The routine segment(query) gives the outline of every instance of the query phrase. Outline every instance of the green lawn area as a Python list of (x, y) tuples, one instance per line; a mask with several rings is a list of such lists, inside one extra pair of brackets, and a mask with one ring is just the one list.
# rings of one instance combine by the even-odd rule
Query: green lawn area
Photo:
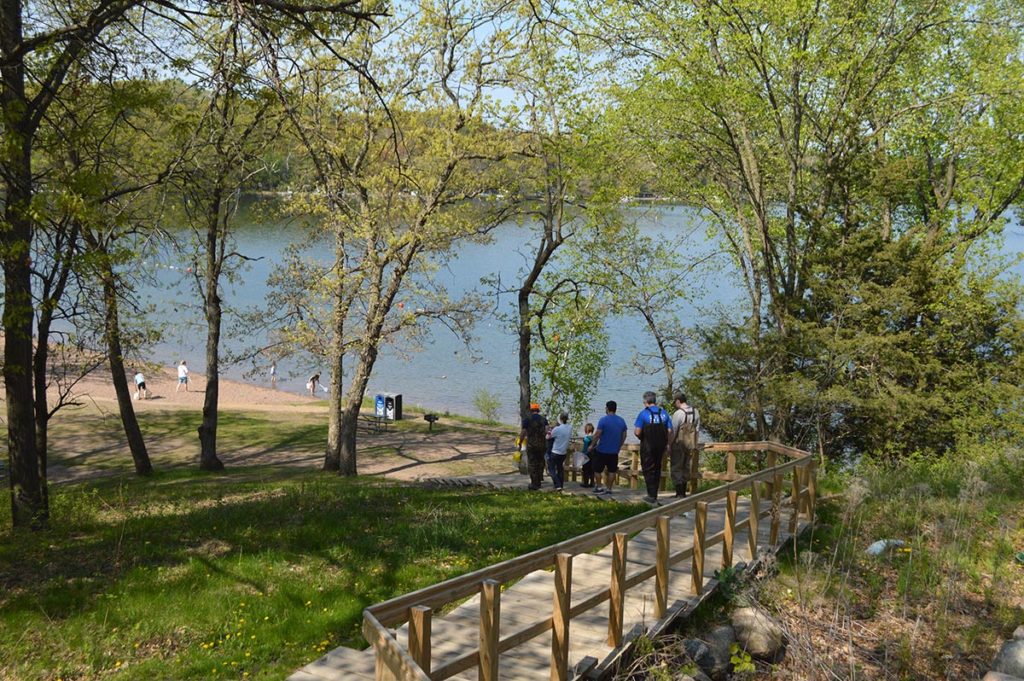
[(386, 483), (377, 479), (346, 479), (316, 473), (237, 468), (222, 476), (180, 470), (144, 480), (127, 477), (51, 488), (52, 529), (39, 533), (12, 532), (6, 504), (0, 519), (0, 679), (143, 679), (280, 678), (338, 644), (361, 645), (361, 611), (365, 606), (596, 528), (645, 509), (566, 496), (471, 490), (443, 491)]

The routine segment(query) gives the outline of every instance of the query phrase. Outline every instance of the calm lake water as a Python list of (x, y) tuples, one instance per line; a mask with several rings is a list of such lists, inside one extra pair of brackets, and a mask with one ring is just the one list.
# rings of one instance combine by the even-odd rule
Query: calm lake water
[[(481, 320), (474, 330), (477, 339), (470, 350), (444, 326), (436, 325), (420, 351), (405, 353), (388, 346), (382, 350), (367, 391), (402, 393), (405, 405), (420, 405), (433, 410), (474, 415), (473, 394), (484, 388), (502, 397), (501, 420), (515, 422), (518, 401), (516, 340), (508, 324), (494, 315)], [(679, 315), (687, 325), (699, 324), (717, 311), (732, 309), (742, 303), (740, 284), (726, 255), (716, 253), (715, 244), (708, 241), (698, 212), (688, 207), (631, 208), (630, 213), (644, 233), (681, 240), (688, 259), (696, 261), (711, 257), (706, 267), (685, 283), (691, 299), (678, 305)], [(164, 341), (154, 348), (154, 360), (171, 366), (184, 357), (194, 371), (203, 373), (205, 332), (194, 294), (182, 285), (184, 273), (168, 264), (157, 265), (155, 281), (141, 293), (155, 306), (157, 316), (166, 322)], [(455, 258), (434, 276), (454, 296), (473, 290), (487, 291), (480, 278), (498, 276), (505, 284), (516, 281), (529, 256), (530, 229), (511, 223), (499, 227), (488, 244), (465, 244)], [(629, 421), (640, 408), (642, 393), (661, 384), (661, 375), (638, 375), (630, 360), (645, 341), (644, 327), (638, 319), (610, 315), (606, 317), (611, 360), (592, 399), (592, 421), (602, 415), (604, 401), (617, 399), (621, 412)], [(237, 283), (225, 286), (225, 304), (238, 310), (263, 306), (267, 292), (267, 277), (288, 245), (307, 236), (300, 226), (284, 222), (245, 220), (236, 235), (238, 252), (258, 260), (249, 264)], [(298, 359), (278, 363), (279, 389), (301, 394), (306, 377), (314, 370), (326, 371), (326, 359), (321, 365)], [(1007, 230), (1003, 253), (1018, 254), (1024, 246), (1024, 230), (1017, 223)], [(225, 377), (270, 385), (265, 366), (254, 377), (243, 377), (252, 365), (226, 367)], [(253, 344), (254, 338), (230, 338), (230, 321), (225, 328), (224, 344), (230, 350)], [(514, 311), (514, 295), (504, 295), (497, 299), (497, 308), (509, 314)], [(330, 246), (322, 247), (324, 262), (331, 258)], [(632, 296), (632, 291), (621, 291), (619, 296)], [(1020, 265), (1010, 274), (1021, 276)]]

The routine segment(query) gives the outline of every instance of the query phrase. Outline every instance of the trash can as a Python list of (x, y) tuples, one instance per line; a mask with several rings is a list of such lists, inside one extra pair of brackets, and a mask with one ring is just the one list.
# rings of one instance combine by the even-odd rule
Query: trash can
[(375, 395), (375, 407), (374, 414), (376, 418), (385, 418), (386, 410), (386, 402), (385, 395), (381, 394)]
[(388, 420), (402, 420), (402, 394), (384, 394), (384, 418)]

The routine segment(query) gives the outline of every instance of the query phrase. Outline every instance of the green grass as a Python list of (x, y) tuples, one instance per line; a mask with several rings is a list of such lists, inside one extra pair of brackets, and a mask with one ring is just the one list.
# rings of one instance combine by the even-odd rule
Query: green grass
[[(280, 678), (338, 644), (360, 645), (361, 610), (369, 604), (562, 540), (633, 514), (638, 508), (563, 496), (465, 490), (443, 491), (316, 474), (263, 469), (233, 469), (229, 475), (212, 476), (185, 471), (158, 474), (147, 480), (128, 478), (52, 488), (52, 529), (40, 533), (12, 532), (7, 511), (0, 518), (0, 656), (4, 679), (139, 679)], [(244, 417), (231, 427), (247, 429)]]

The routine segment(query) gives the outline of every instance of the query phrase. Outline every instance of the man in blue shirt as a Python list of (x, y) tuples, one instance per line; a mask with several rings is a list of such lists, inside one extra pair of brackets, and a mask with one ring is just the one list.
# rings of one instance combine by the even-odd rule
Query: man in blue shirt
[(647, 491), (644, 501), (651, 504), (657, 504), (662, 462), (668, 448), (672, 424), (671, 419), (665, 410), (656, 405), (656, 392), (648, 391), (643, 396), (644, 408), (638, 415), (634, 425), (636, 435), (640, 440), (640, 461)]
[[(605, 495), (611, 495), (618, 468), (618, 456), (627, 434), (627, 424), (617, 413), (617, 403), (609, 400), (606, 404), (606, 415), (599, 420), (593, 439), (594, 444), (593, 468), (598, 485), (594, 489), (594, 494)], [(601, 475), (604, 471), (604, 486), (600, 486)]]

